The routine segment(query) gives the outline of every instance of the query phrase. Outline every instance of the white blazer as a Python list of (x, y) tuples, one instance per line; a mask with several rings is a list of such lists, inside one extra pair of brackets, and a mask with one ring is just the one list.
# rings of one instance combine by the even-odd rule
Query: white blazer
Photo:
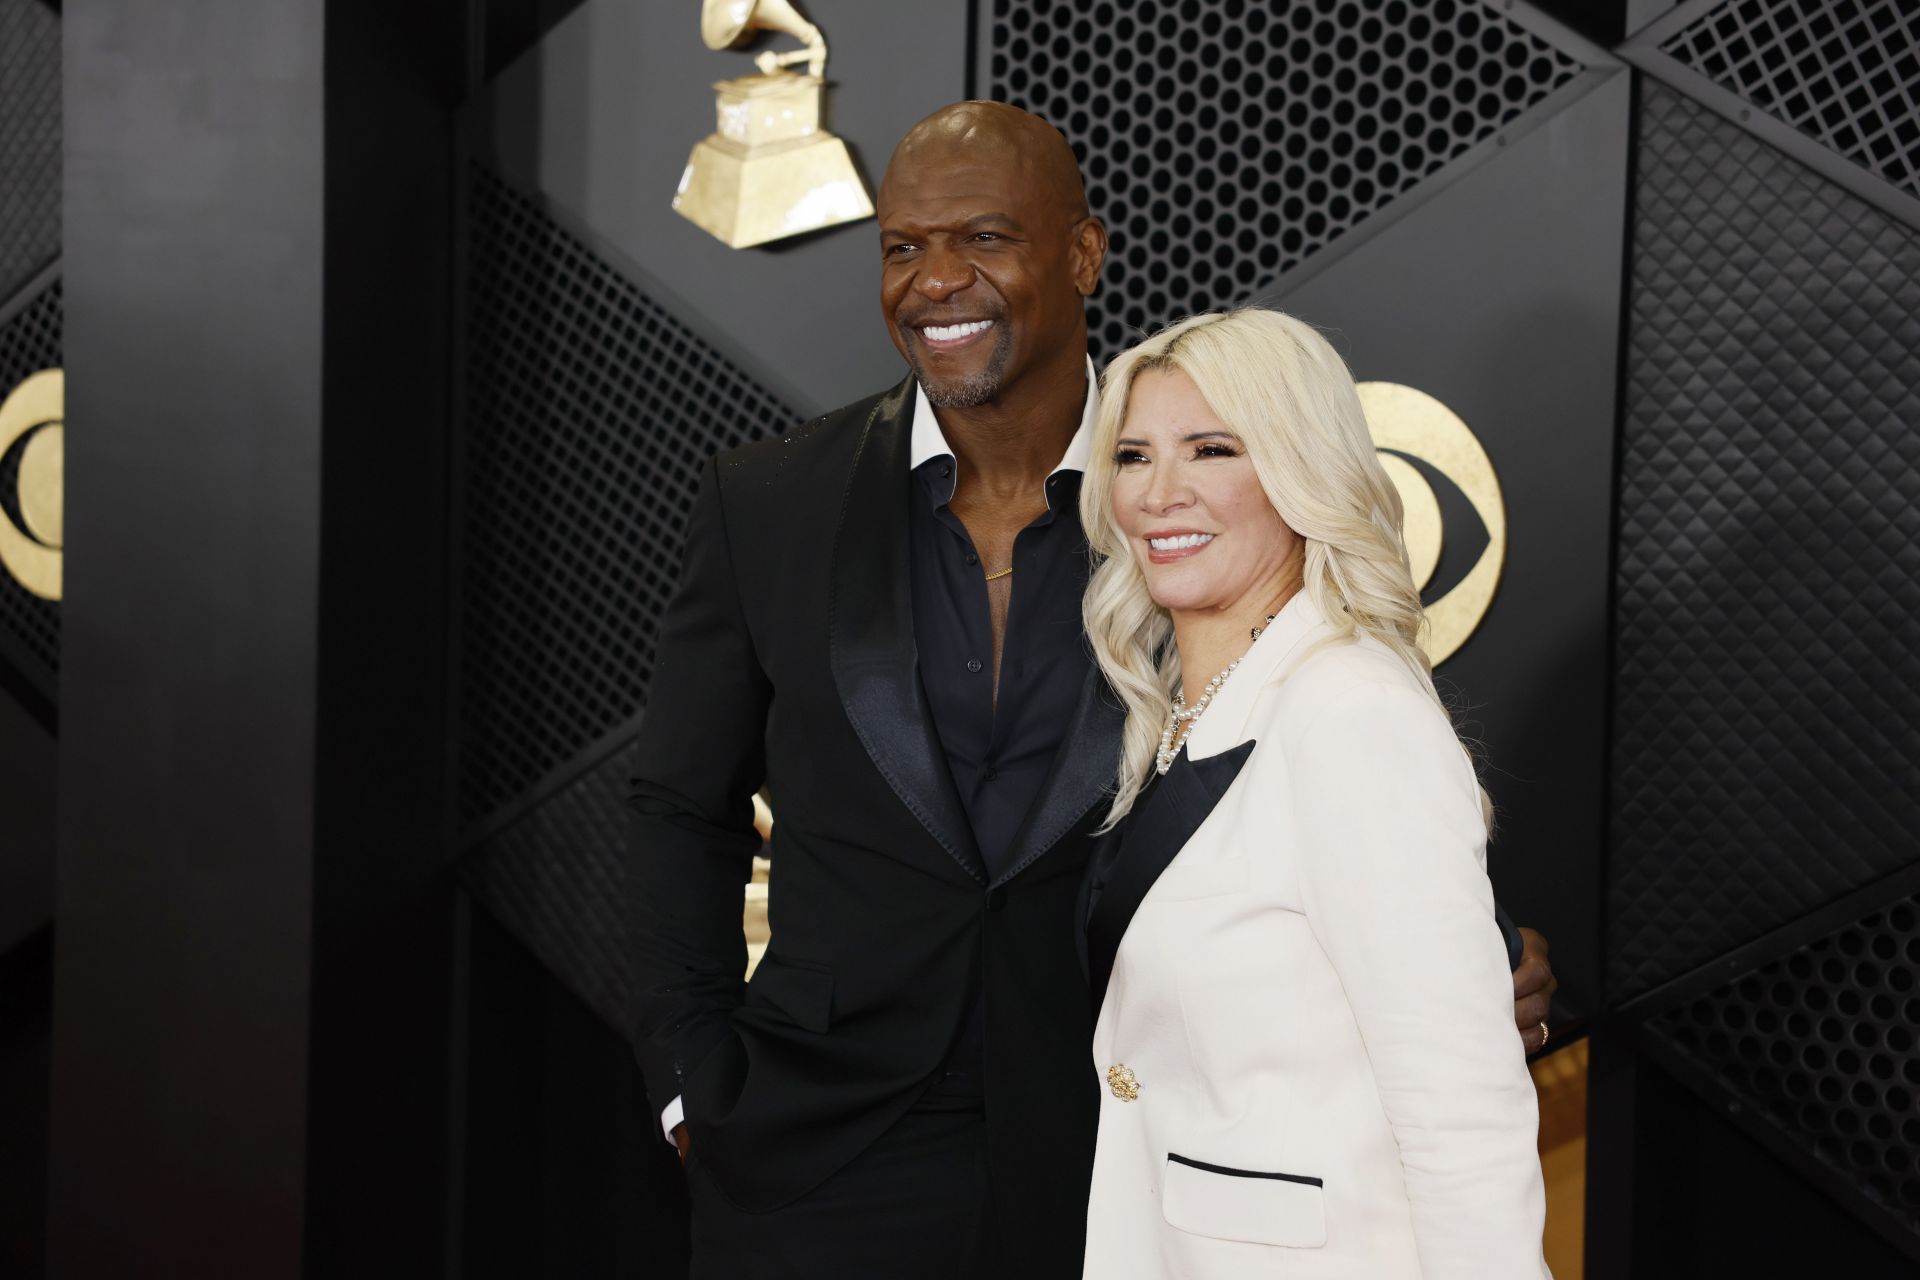
[(1485, 839), (1475, 773), (1446, 718), (1392, 653), (1373, 640), (1316, 647), (1326, 622), (1303, 592), (1267, 627), (1197, 725), (1183, 755), (1135, 810), (1127, 828), (1096, 851), (1086, 924), (1089, 963), (1098, 1011), (1093, 1050), (1102, 1099), (1087, 1229), (1086, 1277), (1473, 1277), (1546, 1277), (1535, 1095), (1512, 1019), (1512, 980), (1485, 870)]

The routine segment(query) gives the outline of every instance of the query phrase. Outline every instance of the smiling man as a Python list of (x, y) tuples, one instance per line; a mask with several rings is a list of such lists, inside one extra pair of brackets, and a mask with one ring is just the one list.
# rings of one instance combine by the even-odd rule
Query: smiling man
[[(1085, 313), (1108, 245), (1064, 138), (1038, 118), (998, 103), (961, 103), (918, 123), (896, 150), (879, 191), (882, 313), (912, 375), (895, 388), (713, 462), (692, 519), (681, 586), (663, 625), (632, 795), (635, 846), (628, 873), (637, 1050), (649, 1089), (688, 1165), (696, 1277), (1071, 1276), (1079, 1272), (1096, 1110), (1087, 986), (1075, 950), (1074, 909), (1090, 841), (1117, 766), (1122, 713), (1101, 685), (1080, 630), (1088, 561), (1075, 507), (1095, 408)], [(749, 798), (764, 782), (776, 804), (772, 942), (750, 985), (742, 982), (741, 889), (758, 846)], [(1544, 1017), (1551, 976), (1537, 956), (1522, 966), (1516, 1018), (1529, 1027)]]

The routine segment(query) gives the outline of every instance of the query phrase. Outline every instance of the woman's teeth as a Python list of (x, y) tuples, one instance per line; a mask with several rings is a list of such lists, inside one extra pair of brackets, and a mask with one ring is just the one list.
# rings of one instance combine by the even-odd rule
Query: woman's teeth
[(1195, 533), (1170, 537), (1148, 539), (1150, 547), (1156, 551), (1166, 551), (1199, 547), (1210, 543), (1216, 535)]
[(936, 341), (951, 341), (985, 331), (991, 327), (994, 322), (990, 319), (947, 326), (924, 326), (921, 331), (927, 338)]

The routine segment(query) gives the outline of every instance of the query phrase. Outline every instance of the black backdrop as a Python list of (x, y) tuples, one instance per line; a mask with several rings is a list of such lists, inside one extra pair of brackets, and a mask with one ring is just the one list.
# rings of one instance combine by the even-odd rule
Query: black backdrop
[[(0, 1), (0, 394), (38, 367), (70, 369), (68, 600), (38, 602), (0, 573), (0, 1086), (6, 1092), (0, 1274), (106, 1275), (119, 1263), (243, 1273), (674, 1274), (684, 1255), (677, 1177), (623, 1043), (618, 798), (699, 461), (895, 379), (874, 301), (870, 224), (736, 254), (667, 209), (687, 148), (711, 126), (711, 82), (747, 65), (698, 46), (695, 6), (556, 0), (430, 5), (384, 21), (320, 0), (232, 6), (192, 32), (143, 18), (130, 0)], [(1918, 1001), (1920, 498), (1920, 29), (1899, 0), (1568, 4), (1199, 0), (1104, 3), (811, 0), (832, 48), (830, 118), (871, 180), (907, 123), (968, 93), (1029, 105), (1069, 133), (1116, 246), (1093, 325), (1098, 356), (1186, 311), (1259, 300), (1327, 325), (1361, 376), (1419, 386), (1468, 421), (1500, 470), (1511, 540), (1501, 589), (1479, 631), (1441, 671), (1487, 748), (1504, 824), (1493, 867), (1502, 898), (1556, 941), (1559, 1040), (1593, 1037), (1589, 1266), (1596, 1276), (1813, 1265), (1892, 1275), (1920, 1257)], [(1451, 498), (1444, 589), (1472, 546)]]

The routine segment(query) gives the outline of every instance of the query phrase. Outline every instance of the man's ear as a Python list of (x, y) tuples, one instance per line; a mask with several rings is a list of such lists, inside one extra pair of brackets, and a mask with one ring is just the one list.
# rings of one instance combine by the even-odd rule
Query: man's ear
[(1098, 217), (1089, 216), (1076, 223), (1072, 231), (1072, 252), (1074, 256), (1074, 279), (1077, 292), (1084, 297), (1089, 297), (1095, 292), (1108, 247), (1107, 229)]

